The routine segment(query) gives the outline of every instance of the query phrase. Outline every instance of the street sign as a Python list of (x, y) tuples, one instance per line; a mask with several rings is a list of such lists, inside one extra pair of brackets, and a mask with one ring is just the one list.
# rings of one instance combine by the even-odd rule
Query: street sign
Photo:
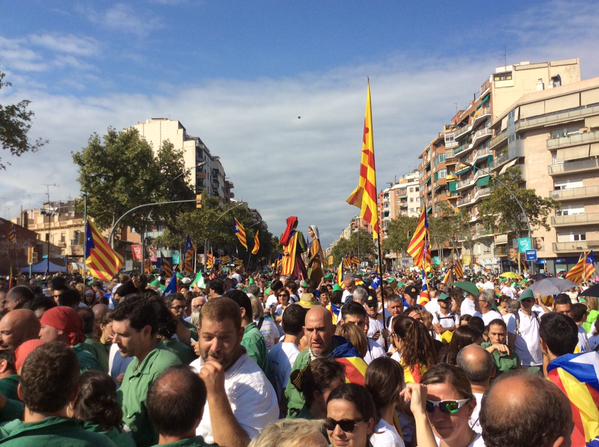
[(537, 259), (537, 251), (535, 250), (527, 250), (526, 253), (526, 260), (529, 261), (536, 261)]
[(520, 238), (516, 241), (518, 241), (518, 245), (519, 253), (525, 253), (533, 249), (532, 245), (532, 241), (531, 238)]

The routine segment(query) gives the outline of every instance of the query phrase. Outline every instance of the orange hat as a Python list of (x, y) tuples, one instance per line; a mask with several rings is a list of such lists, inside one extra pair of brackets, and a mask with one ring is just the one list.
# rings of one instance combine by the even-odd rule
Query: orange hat
[(31, 353), (44, 344), (43, 340), (37, 339), (31, 339), (22, 343), (15, 351), (15, 366), (17, 374), (20, 374), (23, 366), (25, 362)]

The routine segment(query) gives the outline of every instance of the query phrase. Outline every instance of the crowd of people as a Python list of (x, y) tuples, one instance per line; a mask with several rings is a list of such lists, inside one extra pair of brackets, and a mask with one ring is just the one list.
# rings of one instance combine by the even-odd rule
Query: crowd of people
[(325, 274), (317, 287), (296, 278), (239, 271), (213, 276), (203, 288), (182, 279), (175, 294), (163, 295), (165, 278), (123, 274), (108, 284), (68, 274), (36, 279), (21, 278), (11, 289), (0, 279), (0, 446), (129, 446), (320, 447), (394, 447), (599, 446), (599, 326), (597, 298), (580, 296), (578, 288), (551, 296), (536, 296), (529, 287), (533, 280), (522, 284), (485, 273), (470, 277), (470, 288), (430, 280), (424, 301), (419, 276), (408, 271), (388, 275), (382, 280), (372, 273), (348, 274), (339, 284), (332, 274)]

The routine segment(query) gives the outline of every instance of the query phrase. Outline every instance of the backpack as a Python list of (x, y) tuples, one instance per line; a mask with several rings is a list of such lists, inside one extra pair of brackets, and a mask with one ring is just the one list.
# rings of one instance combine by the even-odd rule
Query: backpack
[[(516, 335), (522, 335), (520, 332), (520, 320), (519, 311), (518, 311), (514, 314), (516, 321)], [(532, 315), (539, 325), (540, 327), (540, 322), (539, 313), (538, 311), (532, 311)]]

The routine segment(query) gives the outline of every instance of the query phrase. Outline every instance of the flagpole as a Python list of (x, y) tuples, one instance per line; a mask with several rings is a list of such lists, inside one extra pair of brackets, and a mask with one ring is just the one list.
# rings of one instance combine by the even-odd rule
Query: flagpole
[(84, 223), (83, 252), (83, 278), (85, 284), (86, 282), (87, 270), (86, 261), (86, 257), (87, 235), (87, 193), (84, 192), (83, 197), (84, 201), (83, 218)]
[[(382, 250), (380, 234), (377, 238), (379, 266), (379, 274), (381, 282), (381, 303), (383, 311), (382, 310), (383, 318), (383, 324), (384, 322), (385, 300), (385, 296), (383, 277), (383, 267), (382, 260), (383, 262)], [(384, 341), (384, 347), (386, 353), (388, 350), (388, 344), (387, 337), (383, 337)]]

